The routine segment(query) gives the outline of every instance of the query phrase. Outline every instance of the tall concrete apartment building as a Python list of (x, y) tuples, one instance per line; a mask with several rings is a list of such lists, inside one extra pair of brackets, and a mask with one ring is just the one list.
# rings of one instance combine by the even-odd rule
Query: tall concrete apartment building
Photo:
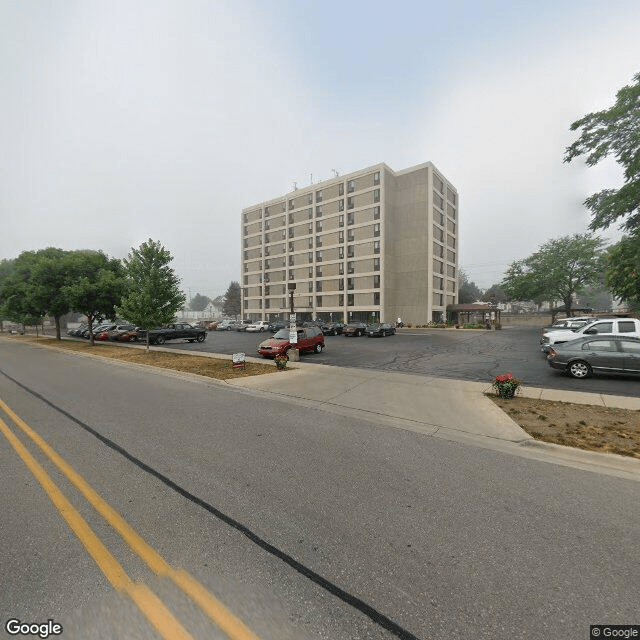
[(299, 320), (324, 319), (337, 321), (394, 322), (400, 317), (405, 323), (424, 324), (444, 318), (447, 304), (457, 303), (459, 201), (456, 189), (431, 162), (395, 172), (384, 163), (318, 183), (244, 209), (242, 213), (242, 316), (251, 320), (286, 318), (290, 307), (289, 287), (295, 284), (294, 305)]

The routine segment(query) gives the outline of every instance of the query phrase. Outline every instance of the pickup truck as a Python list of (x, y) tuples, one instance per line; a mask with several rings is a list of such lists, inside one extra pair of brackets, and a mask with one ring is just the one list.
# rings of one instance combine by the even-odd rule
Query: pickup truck
[[(206, 329), (195, 327), (188, 323), (172, 323), (161, 327), (153, 329), (148, 332), (150, 344), (155, 344), (162, 345), (168, 340), (181, 339), (185, 339), (190, 342), (203, 342), (206, 338)], [(138, 332), (138, 341), (144, 342), (147, 338), (147, 332), (143, 330)]]
[(640, 320), (632, 318), (602, 318), (575, 330), (557, 330), (548, 332), (543, 335), (541, 342), (541, 348), (543, 352), (548, 353), (551, 347), (555, 344), (559, 344), (590, 335), (596, 334), (613, 335), (617, 335), (621, 334), (627, 336), (640, 337)]

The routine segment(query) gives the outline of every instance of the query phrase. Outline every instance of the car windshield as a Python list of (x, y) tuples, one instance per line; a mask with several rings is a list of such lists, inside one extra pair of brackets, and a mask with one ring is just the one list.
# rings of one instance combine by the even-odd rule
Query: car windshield
[(278, 331), (273, 337), (275, 339), (279, 339), (288, 340), (289, 338), (289, 329), (287, 328), (283, 328)]

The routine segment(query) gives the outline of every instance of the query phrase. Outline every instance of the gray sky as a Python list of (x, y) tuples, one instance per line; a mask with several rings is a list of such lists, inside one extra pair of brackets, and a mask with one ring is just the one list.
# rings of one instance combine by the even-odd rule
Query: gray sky
[(431, 160), (460, 192), (460, 265), (481, 288), (499, 281), (509, 262), (525, 257), (550, 238), (586, 230), (590, 217), (581, 202), (595, 190), (620, 184), (621, 173), (613, 161), (589, 170), (582, 161), (562, 164), (564, 148), (576, 138), (568, 128), (577, 117), (612, 105), (616, 92), (640, 70), (640, 4), (637, 0), (409, 1), (327, 1), (75, 0), (0, 0), (0, 258), (14, 258), (23, 250), (55, 246), (68, 249), (95, 248), (119, 258), (148, 238), (161, 241), (171, 252), (185, 291), (211, 296), (223, 294), (231, 280), (240, 280), (240, 213), (243, 208), (308, 184), (332, 177), (332, 168), (344, 174), (383, 161), (396, 171)]

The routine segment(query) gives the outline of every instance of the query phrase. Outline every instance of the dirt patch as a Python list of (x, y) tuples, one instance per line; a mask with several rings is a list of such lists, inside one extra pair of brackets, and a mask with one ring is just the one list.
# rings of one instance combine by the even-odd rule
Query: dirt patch
[(501, 399), (494, 396), (489, 397), (522, 428), (534, 438), (542, 441), (604, 453), (612, 453), (640, 459), (640, 411), (605, 407), (597, 405), (585, 405), (518, 397), (511, 399)]
[(59, 341), (51, 338), (37, 338), (33, 336), (15, 336), (14, 339), (26, 342), (32, 342), (66, 350), (92, 354), (123, 361), (186, 372), (222, 380), (273, 373), (277, 371), (273, 364), (246, 362), (244, 368), (234, 369), (230, 359), (221, 359), (182, 353), (172, 353), (156, 350), (152, 348), (149, 351), (127, 345), (116, 345), (97, 342), (92, 348), (89, 343), (76, 341), (66, 340)]

